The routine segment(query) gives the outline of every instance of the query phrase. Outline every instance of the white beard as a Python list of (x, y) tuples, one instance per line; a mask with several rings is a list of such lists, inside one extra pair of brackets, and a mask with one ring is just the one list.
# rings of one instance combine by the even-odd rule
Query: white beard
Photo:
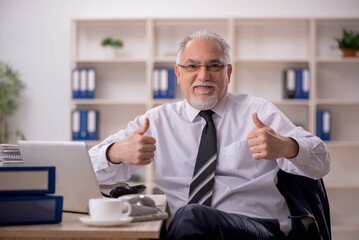
[[(215, 107), (218, 101), (218, 98), (217, 85), (213, 83), (209, 82), (206, 82), (202, 83), (196, 83), (192, 84), (191, 89), (192, 87), (190, 94), (190, 102), (193, 107), (198, 109), (201, 110), (206, 110), (211, 109)], [(195, 85), (196, 86), (197, 86), (200, 85), (211, 86), (215, 88), (215, 90), (213, 94), (211, 95), (199, 96), (195, 96), (193, 93)]]

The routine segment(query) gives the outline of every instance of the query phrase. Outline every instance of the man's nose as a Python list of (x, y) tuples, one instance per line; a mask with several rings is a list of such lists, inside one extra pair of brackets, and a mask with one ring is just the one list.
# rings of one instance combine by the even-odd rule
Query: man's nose
[(198, 71), (197, 76), (197, 77), (202, 78), (205, 80), (210, 76), (208, 75), (210, 75), (208, 70), (207, 70), (206, 66), (202, 65), (202, 67), (201, 65)]

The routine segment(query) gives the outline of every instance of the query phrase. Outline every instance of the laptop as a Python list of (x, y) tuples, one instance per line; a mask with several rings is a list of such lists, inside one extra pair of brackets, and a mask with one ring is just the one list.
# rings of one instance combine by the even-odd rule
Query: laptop
[(38, 166), (56, 166), (56, 176), (55, 195), (60, 195), (64, 197), (63, 210), (64, 211), (84, 213), (88, 213), (88, 202), (90, 198), (101, 198), (102, 196), (93, 168), (88, 151), (86, 143), (82, 142), (70, 142), (48, 141), (19, 141), (18, 145), (25, 165)]

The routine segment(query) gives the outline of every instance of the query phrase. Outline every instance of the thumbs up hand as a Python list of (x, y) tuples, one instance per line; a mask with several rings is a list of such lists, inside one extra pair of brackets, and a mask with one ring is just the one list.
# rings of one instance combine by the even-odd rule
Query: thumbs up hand
[(291, 138), (285, 137), (278, 134), (271, 128), (263, 123), (258, 117), (257, 113), (253, 113), (252, 118), (253, 118), (253, 122), (256, 128), (248, 134), (248, 144), (254, 160), (262, 159), (275, 160), (281, 157), (291, 158), (295, 157), (298, 153), (299, 147), (296, 141)]
[(111, 163), (120, 163), (122, 162), (131, 165), (144, 165), (149, 164), (154, 156), (154, 152), (156, 149), (155, 145), (156, 141), (153, 137), (144, 135), (147, 130), (149, 129), (150, 123), (147, 117), (144, 124), (125, 139), (119, 142), (117, 142), (108, 148), (107, 153), (107, 157)]

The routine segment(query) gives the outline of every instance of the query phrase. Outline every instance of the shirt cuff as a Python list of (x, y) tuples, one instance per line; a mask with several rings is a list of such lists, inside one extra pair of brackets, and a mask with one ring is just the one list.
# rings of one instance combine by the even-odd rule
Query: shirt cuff
[(310, 160), (310, 147), (305, 139), (300, 138), (300, 139), (291, 138), (294, 140), (298, 143), (299, 149), (297, 156), (288, 160), (294, 164), (297, 165), (302, 165), (304, 166), (309, 164)]
[(100, 168), (102, 169), (115, 170), (119, 164), (115, 164), (109, 161), (107, 157), (107, 152), (109, 147), (113, 145), (115, 143), (111, 143), (111, 144), (106, 145), (101, 148), (99, 152), (99, 156), (103, 156), (101, 157)]

